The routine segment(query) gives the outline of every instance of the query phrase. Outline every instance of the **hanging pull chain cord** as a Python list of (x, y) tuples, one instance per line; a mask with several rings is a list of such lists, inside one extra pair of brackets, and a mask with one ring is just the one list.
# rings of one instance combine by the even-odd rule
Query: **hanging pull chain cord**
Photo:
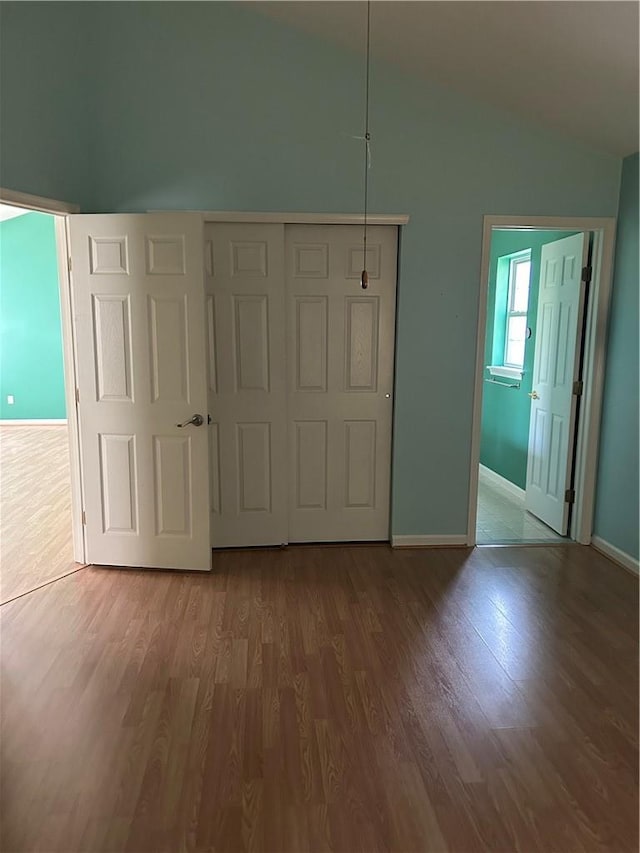
[(370, 69), (370, 34), (371, 12), (371, 0), (367, 0), (366, 52), (365, 97), (365, 122), (364, 143), (364, 218), (363, 241), (363, 264), (364, 268), (361, 277), (361, 285), (364, 290), (368, 287), (367, 256), (367, 235), (368, 213), (368, 187), (370, 156), (369, 105)]

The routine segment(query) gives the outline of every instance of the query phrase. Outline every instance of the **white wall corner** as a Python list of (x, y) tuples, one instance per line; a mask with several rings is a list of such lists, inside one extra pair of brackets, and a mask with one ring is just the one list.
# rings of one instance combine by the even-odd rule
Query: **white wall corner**
[(635, 558), (598, 536), (592, 536), (591, 543), (594, 548), (602, 554), (637, 576), (640, 575), (639, 560)]

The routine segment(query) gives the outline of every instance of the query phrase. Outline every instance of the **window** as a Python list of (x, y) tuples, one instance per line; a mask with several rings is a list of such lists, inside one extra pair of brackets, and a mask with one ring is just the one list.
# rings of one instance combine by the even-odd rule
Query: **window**
[(505, 337), (503, 364), (507, 367), (522, 369), (524, 365), (525, 344), (527, 336), (527, 315), (531, 268), (531, 252), (511, 258), (509, 262), (509, 271)]

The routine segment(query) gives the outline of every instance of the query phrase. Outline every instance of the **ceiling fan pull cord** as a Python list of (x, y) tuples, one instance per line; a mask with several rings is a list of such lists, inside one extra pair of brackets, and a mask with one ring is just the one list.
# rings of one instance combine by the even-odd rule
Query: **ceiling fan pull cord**
[(363, 270), (361, 276), (361, 289), (368, 289), (369, 278), (367, 270), (367, 236), (368, 214), (368, 186), (370, 162), (370, 143), (371, 137), (369, 129), (369, 98), (370, 76), (370, 31), (371, 9), (371, 0), (367, 0), (366, 54), (365, 93), (365, 121), (364, 144), (364, 217), (363, 240)]

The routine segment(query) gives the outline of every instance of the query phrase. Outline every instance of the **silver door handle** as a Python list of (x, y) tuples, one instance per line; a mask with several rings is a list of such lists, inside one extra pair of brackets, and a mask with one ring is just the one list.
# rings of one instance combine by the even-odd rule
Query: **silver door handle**
[(193, 425), (199, 427), (204, 424), (204, 419), (202, 415), (198, 414), (194, 414), (190, 419), (183, 423), (178, 423), (176, 427), (183, 428), (189, 425)]

